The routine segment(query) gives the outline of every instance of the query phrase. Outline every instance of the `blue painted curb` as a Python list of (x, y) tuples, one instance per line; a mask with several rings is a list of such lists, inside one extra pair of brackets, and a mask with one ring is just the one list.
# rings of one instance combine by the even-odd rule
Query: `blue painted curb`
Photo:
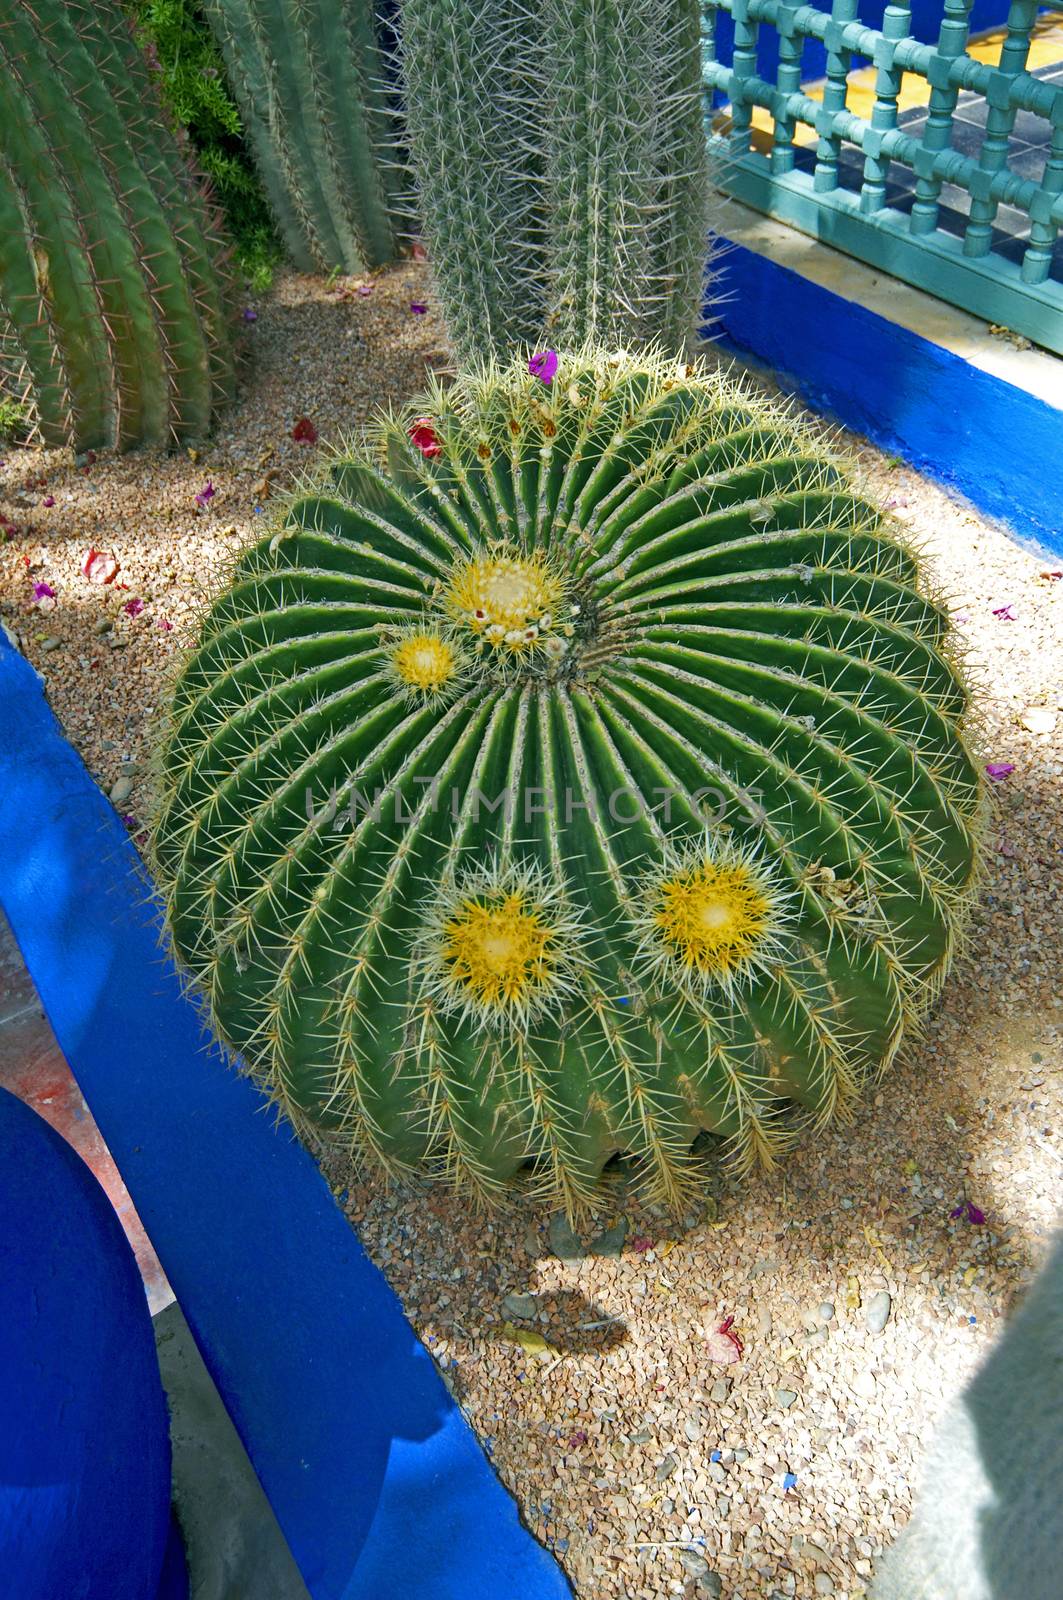
[(741, 245), (726, 241), (715, 261), (710, 331), (723, 330), (723, 343), (744, 359), (749, 357), (816, 410), (828, 414), (931, 477), (958, 491), (986, 514), (1003, 521), (1020, 536), (1055, 554), (1063, 554), (1063, 411), (971, 365), (945, 349)]
[(0, 811), (6, 835), (0, 858), (0, 898), (65, 1056), (110, 1148), (314, 1600), (400, 1600), (558, 1600), (571, 1592), (554, 1560), (530, 1537), (383, 1277), (365, 1255), (309, 1154), (272, 1118), (253, 1083), (226, 1067), (158, 943), (150, 886), (121, 822), (63, 736), (32, 668), (0, 633)]

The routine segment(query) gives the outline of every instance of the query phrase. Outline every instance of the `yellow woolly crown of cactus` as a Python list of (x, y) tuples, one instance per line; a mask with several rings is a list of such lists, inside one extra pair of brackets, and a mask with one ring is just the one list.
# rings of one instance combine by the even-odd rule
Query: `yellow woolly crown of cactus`
[(208, 996), (217, 1032), (250, 1063), (295, 1122), (333, 1130), (389, 1172), (427, 1166), (491, 1199), (523, 1168), (576, 1214), (617, 1151), (633, 1157), (649, 1196), (679, 1205), (698, 1176), (692, 1145), (702, 1129), (721, 1135), (740, 1165), (771, 1161), (803, 1125), (851, 1115), (859, 1091), (882, 1071), (946, 974), (976, 867), (983, 784), (962, 736), (967, 694), (943, 644), (947, 617), (921, 587), (915, 559), (837, 463), (781, 409), (703, 367), (587, 349), (562, 355), (548, 384), (521, 358), (436, 387), (407, 413), (383, 418), (291, 500), (275, 530), (246, 552), (210, 613), (173, 694), (154, 841), (175, 950)]

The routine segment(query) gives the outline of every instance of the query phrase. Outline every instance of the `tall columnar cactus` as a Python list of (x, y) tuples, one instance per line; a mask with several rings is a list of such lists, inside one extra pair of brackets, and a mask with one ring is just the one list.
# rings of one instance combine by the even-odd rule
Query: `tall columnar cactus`
[(205, 9), (220, 46), (263, 184), (290, 256), (302, 270), (331, 269), (357, 273), (393, 260), (398, 253), (407, 180), (399, 151), (397, 96), (374, 0), (205, 0)]
[(176, 686), (162, 768), (155, 846), (175, 949), (208, 996), (219, 1033), (254, 1066), (292, 1117), (343, 1131), (357, 1151), (393, 1170), (426, 1162), (489, 1197), (530, 1160), (553, 1195), (576, 1211), (615, 1151), (640, 1157), (649, 1193), (677, 1201), (691, 1178), (697, 1131), (722, 1134), (741, 1163), (769, 1161), (803, 1123), (851, 1116), (858, 1092), (884, 1068), (947, 972), (975, 869), (983, 787), (961, 732), (967, 697), (945, 647), (946, 615), (920, 588), (915, 559), (837, 465), (783, 412), (697, 367), (586, 350), (563, 359), (548, 386), (518, 362), (433, 390), (415, 411), (382, 421), (241, 558)]
[(680, 349), (693, 329), (706, 253), (706, 159), (701, 110), (698, 0), (546, 0), (531, 10), (519, 0), (405, 0), (401, 7), (401, 48), (411, 149), (420, 209), (446, 318), (459, 356), (468, 363), (488, 352), (504, 355), (516, 339), (625, 344), (655, 340)]
[(212, 208), (194, 181), (162, 116), (147, 70), (120, 6), (67, 0), (12, 0), (0, 14), (0, 373), (10, 399), (28, 402), (39, 437), (50, 446), (70, 440), (80, 447), (165, 442), (202, 435), (234, 386), (232, 314), (222, 245)]

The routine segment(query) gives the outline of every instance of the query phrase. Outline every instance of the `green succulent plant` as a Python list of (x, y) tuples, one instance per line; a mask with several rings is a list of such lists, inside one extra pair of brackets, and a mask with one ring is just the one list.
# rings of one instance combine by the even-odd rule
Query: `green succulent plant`
[(72, 442), (79, 447), (161, 443), (203, 435), (235, 386), (232, 314), (224, 251), (212, 208), (191, 174), (161, 111), (144, 61), (118, 4), (15, 0), (0, 14), (0, 374), (8, 400), (27, 409), (32, 429), (46, 446)]
[(947, 615), (922, 589), (915, 559), (838, 463), (782, 410), (703, 367), (587, 349), (564, 355), (548, 384), (519, 360), (470, 375), (378, 424), (294, 497), (272, 532), (241, 556), (176, 683), (163, 753), (154, 846), (175, 951), (208, 998), (218, 1033), (249, 1062), (296, 1124), (334, 1130), (389, 1172), (426, 1164), (490, 1199), (529, 1162), (546, 1190), (575, 1214), (616, 1152), (635, 1157), (649, 1195), (678, 1204), (698, 1172), (691, 1146), (701, 1129), (721, 1135), (740, 1165), (771, 1161), (804, 1124), (848, 1117), (945, 978), (976, 871), (983, 785), (962, 734), (967, 697), (946, 645)]
[(587, 340), (620, 345), (654, 341), (679, 349), (694, 330), (707, 253), (707, 164), (700, 73), (700, 10), (697, 0), (544, 0), (532, 10), (521, 0), (486, 0), (476, 6), (447, 0), (404, 0), (400, 7), (401, 56), (412, 167), (417, 181), (418, 203), (444, 315), (460, 361), (473, 364), (485, 354), (505, 355), (517, 340), (573, 345)]

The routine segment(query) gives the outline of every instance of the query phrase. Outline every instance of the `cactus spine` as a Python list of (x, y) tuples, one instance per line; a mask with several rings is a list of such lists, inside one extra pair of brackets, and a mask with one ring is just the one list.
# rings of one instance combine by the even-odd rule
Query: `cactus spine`
[(299, 269), (360, 272), (394, 259), (398, 253), (405, 178), (397, 150), (396, 109), (373, 0), (205, 0), (205, 9), (219, 43), (265, 189), (290, 256)]
[(688, 0), (545, 0), (532, 16), (518, 0), (493, 0), (474, 6), (447, 0), (407, 0), (401, 7), (401, 47), (411, 148), (423, 221), (450, 334), (461, 359), (469, 363), (488, 351), (502, 357), (518, 342), (634, 344), (656, 339), (670, 348), (682, 348), (693, 329), (706, 251), (706, 160), (701, 111), (698, 4)]
[(6, 392), (18, 402), (28, 395), (42, 443), (124, 447), (201, 436), (233, 389), (232, 313), (213, 211), (187, 172), (172, 135), (164, 124), (146, 69), (118, 6), (17, 2), (0, 19), (0, 306)]
[(529, 1160), (550, 1194), (577, 1212), (615, 1151), (639, 1158), (648, 1193), (678, 1203), (692, 1179), (691, 1142), (702, 1128), (724, 1136), (740, 1163), (769, 1162), (803, 1124), (851, 1116), (858, 1092), (881, 1072), (947, 972), (975, 870), (983, 785), (962, 736), (966, 694), (945, 650), (946, 614), (920, 590), (916, 561), (836, 464), (780, 410), (698, 367), (588, 350), (566, 356), (548, 389), (519, 362), (466, 377), (373, 428), (361, 449), (332, 461), (318, 486), (298, 493), (273, 533), (242, 556), (176, 686), (162, 763), (154, 848), (176, 951), (209, 997), (219, 1034), (250, 1061), (293, 1118), (341, 1130), (359, 1153), (393, 1171), (423, 1162), (489, 1199)]

